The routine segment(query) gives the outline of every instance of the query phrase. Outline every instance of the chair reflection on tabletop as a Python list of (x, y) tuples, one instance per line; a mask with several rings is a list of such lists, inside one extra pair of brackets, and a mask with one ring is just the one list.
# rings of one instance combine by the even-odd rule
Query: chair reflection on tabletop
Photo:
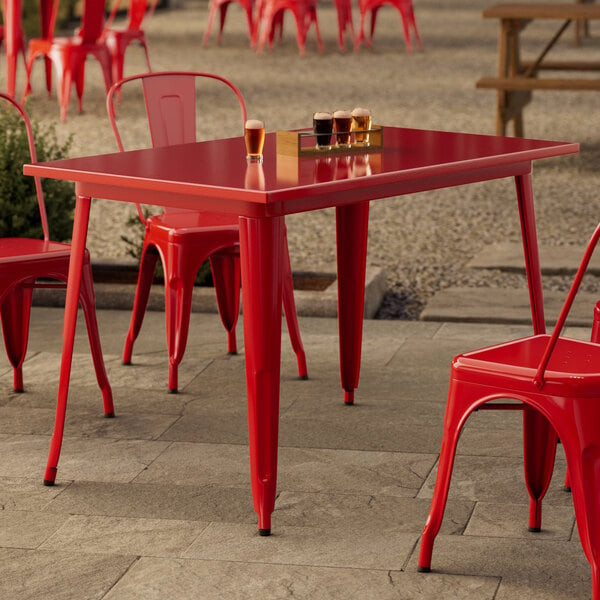
[[(0, 315), (5, 346), (14, 374), (14, 390), (21, 393), (24, 389), (23, 366), (27, 347), (32, 296), (34, 288), (53, 287), (63, 287), (68, 278), (71, 248), (70, 244), (50, 240), (48, 222), (40, 179), (35, 176), (35, 185), (43, 234), (43, 239), (23, 238), (0, 238)], [(95, 300), (89, 254), (87, 250), (82, 258), (82, 278), (79, 299), (83, 309), (97, 379), (102, 392), (105, 416), (113, 417), (112, 393), (104, 365), (95, 310)], [(56, 463), (61, 444), (66, 405), (57, 405), (57, 414), (45, 479), (45, 483), (53, 484)], [(10, 96), (0, 93), (3, 110), (9, 104), (21, 115), (28, 138), (31, 160), (34, 164), (37, 159), (31, 125), (25, 112)], [(60, 284), (40, 280), (59, 280)], [(70, 353), (74, 350), (71, 344)]]
[[(554, 458), (558, 434), (565, 451), (579, 536), (586, 556), (592, 568), (593, 600), (600, 600), (600, 521), (596, 518), (600, 511), (600, 413), (600, 344), (565, 338), (560, 335), (589, 261), (600, 236), (600, 224), (593, 234), (552, 334), (540, 334), (459, 355), (453, 360), (440, 457), (432, 504), (422, 538), (419, 560), (419, 571), (430, 571), (434, 540), (440, 527), (447, 498), (456, 448), (461, 430), (471, 411), (487, 407), (498, 409), (521, 410), (547, 420), (554, 428), (537, 450)], [(551, 459), (533, 487), (529, 484), (529, 492), (532, 499), (530, 511), (530, 530), (539, 530), (541, 526), (541, 501), (549, 485), (553, 467)], [(525, 463), (526, 471), (539, 469), (534, 453), (532, 464)]]
[[(48, 31), (46, 37), (29, 40), (26, 67), (26, 83), (23, 99), (31, 92), (30, 82), (32, 67), (38, 57), (43, 56), (50, 59), (55, 67), (57, 75), (57, 94), (59, 102), (61, 120), (65, 121), (72, 83), (76, 83), (79, 111), (81, 112), (84, 87), (85, 62), (89, 53), (98, 60), (101, 67), (107, 92), (112, 82), (110, 53), (101, 36), (104, 25), (104, 3), (96, 0), (84, 0), (80, 27), (72, 37), (54, 37), (54, 32), (60, 0), (54, 0)], [(51, 79), (47, 71), (47, 86), (49, 95), (51, 91)]]
[[(133, 345), (141, 327), (157, 262), (160, 256), (165, 276), (165, 306), (167, 339), (169, 359), (169, 392), (178, 392), (178, 368), (186, 348), (194, 282), (197, 272), (206, 259), (210, 260), (220, 316), (228, 334), (228, 347), (230, 354), (237, 351), (235, 329), (238, 317), (240, 292), (239, 229), (238, 216), (218, 213), (164, 209), (163, 213), (146, 218), (138, 204), (138, 213), (145, 226), (145, 235), (132, 318), (123, 353), (123, 364), (131, 363)], [(133, 76), (113, 84), (107, 98), (107, 108), (119, 150), (124, 148), (116, 117), (114, 97), (122, 88), (132, 86), (133, 82), (141, 82), (153, 147), (196, 142), (196, 86), (211, 80), (223, 85), (236, 95), (239, 104), (241, 133), (246, 117), (245, 103), (238, 89), (226, 79), (214, 74), (198, 72), (161, 72)], [(294, 300), (291, 270), (286, 240), (282, 254), (283, 266), (283, 305), (292, 344), (297, 357), (299, 376), (304, 379), (307, 375), (306, 361), (298, 325)], [(247, 173), (247, 181), (260, 185), (262, 171), (255, 173)]]

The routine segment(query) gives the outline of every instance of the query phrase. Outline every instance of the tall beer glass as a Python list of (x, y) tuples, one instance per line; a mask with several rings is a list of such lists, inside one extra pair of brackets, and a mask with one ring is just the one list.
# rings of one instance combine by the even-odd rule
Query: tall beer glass
[(247, 159), (250, 161), (262, 161), (262, 155), (265, 138), (265, 129), (264, 122), (259, 120), (252, 119), (246, 121), (244, 129), (244, 135), (247, 153)]
[(333, 130), (333, 115), (329, 112), (317, 112), (313, 114), (313, 132), (315, 133), (317, 149), (324, 150), (331, 150), (331, 138)]
[(345, 110), (336, 110), (333, 115), (334, 127), (336, 134), (336, 142), (338, 147), (344, 147), (348, 148), (351, 147), (351, 131), (352, 115), (351, 111)]
[(357, 132), (355, 134), (355, 142), (362, 145), (367, 146), (369, 145), (369, 135), (368, 130), (371, 129), (371, 114), (368, 108), (355, 108), (352, 112), (352, 130)]

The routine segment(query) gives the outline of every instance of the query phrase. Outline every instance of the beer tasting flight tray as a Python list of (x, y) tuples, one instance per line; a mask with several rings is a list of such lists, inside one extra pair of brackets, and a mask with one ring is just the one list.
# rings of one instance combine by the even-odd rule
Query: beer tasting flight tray
[(354, 143), (349, 147), (337, 147), (335, 144), (335, 131), (332, 135), (332, 144), (330, 149), (320, 149), (316, 147), (316, 134), (311, 130), (290, 131), (280, 130), (276, 131), (276, 150), (278, 154), (300, 157), (312, 157), (361, 153), (373, 152), (380, 151), (383, 146), (383, 126), (377, 125), (373, 125), (369, 130), (356, 130), (351, 133), (369, 133), (369, 145), (365, 145), (361, 143)]

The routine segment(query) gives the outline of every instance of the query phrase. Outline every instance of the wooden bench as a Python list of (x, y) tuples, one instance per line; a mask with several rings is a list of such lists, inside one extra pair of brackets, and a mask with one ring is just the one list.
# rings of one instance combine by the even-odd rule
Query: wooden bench
[[(588, 73), (600, 70), (600, 61), (577, 61), (545, 60), (547, 55), (571, 23), (581, 23), (600, 19), (600, 5), (587, 3), (536, 3), (498, 4), (483, 11), (483, 18), (495, 18), (500, 20), (499, 42), (498, 46), (499, 66), (498, 77), (482, 77), (476, 84), (476, 88), (497, 90), (496, 131), (498, 135), (506, 135), (507, 124), (512, 120), (515, 136), (523, 136), (523, 109), (531, 100), (533, 90), (600, 91), (600, 78), (591, 78)], [(520, 54), (520, 35), (530, 22), (537, 19), (562, 21), (560, 27), (542, 50), (535, 61), (522, 61)], [(540, 72), (546, 70), (575, 72), (581, 75), (586, 72), (588, 76), (539, 77)]]

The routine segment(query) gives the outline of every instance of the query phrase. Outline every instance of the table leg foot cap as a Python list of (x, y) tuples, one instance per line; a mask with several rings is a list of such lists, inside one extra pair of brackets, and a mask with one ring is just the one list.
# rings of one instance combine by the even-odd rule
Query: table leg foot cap
[(354, 401), (354, 391), (352, 390), (345, 390), (344, 393), (344, 401), (346, 405), (353, 405)]
[(270, 536), (271, 532), (271, 529), (269, 528), (267, 529), (259, 529), (258, 532), (260, 536)]
[(54, 486), (55, 482), (54, 480), (50, 480), (44, 479), (43, 481), (43, 485), (46, 486)]
[(178, 393), (178, 389), (174, 388), (176, 389), (170, 389), (169, 387), (168, 392), (170, 394), (176, 394)]
[(528, 531), (536, 533), (541, 532), (541, 528), (539, 527), (528, 527)]
[(104, 414), (104, 418), (113, 418), (115, 417), (115, 413), (113, 412), (109, 412), (111, 413), (106, 413)]
[(431, 572), (431, 567), (425, 567), (418, 565), (417, 570), (418, 572), (427, 573)]

